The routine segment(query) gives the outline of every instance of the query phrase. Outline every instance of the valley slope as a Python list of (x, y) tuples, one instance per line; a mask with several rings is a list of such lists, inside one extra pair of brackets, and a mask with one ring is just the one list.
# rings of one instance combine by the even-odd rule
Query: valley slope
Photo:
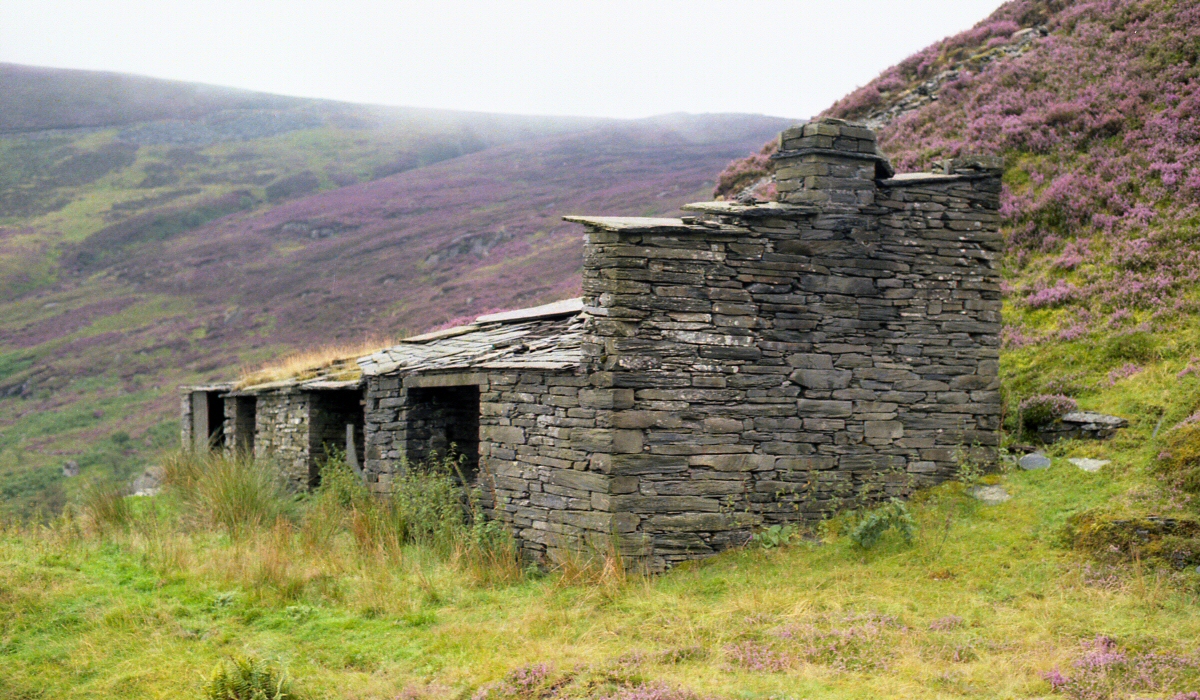
[(669, 214), (688, 201), (705, 198), (720, 165), (789, 124), (786, 120), (748, 115), (673, 115), (636, 121), (475, 114), (353, 105), (115, 75), (0, 65), (0, 291), (0, 500), (9, 512), (55, 511), (71, 489), (58, 473), (64, 461), (78, 461), (86, 474), (125, 477), (177, 441), (174, 421), (179, 383), (230, 378), (275, 356), (327, 344), (397, 337), (489, 310), (540, 303), (577, 294), (582, 234), (560, 220), (568, 213)]

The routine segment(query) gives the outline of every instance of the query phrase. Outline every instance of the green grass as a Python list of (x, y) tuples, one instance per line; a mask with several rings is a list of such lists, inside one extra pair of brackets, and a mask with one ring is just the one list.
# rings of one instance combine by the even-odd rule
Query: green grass
[[(1121, 502), (1130, 508), (1162, 505), (1161, 487), (1146, 477), (1138, 454), (1145, 436), (1137, 426), (1130, 435), (1103, 445), (1064, 444), (1052, 451), (1056, 464), (1044, 472), (1007, 472), (994, 478), (1014, 495), (1005, 505), (983, 506), (953, 483), (922, 494), (912, 506), (918, 529), (912, 546), (893, 533), (866, 552), (841, 535), (768, 550), (754, 546), (688, 565), (658, 577), (584, 575), (570, 568), (488, 584), (453, 554), (411, 544), (385, 551), (363, 548), (351, 525), (315, 536), (307, 520), (282, 521), (232, 541), (218, 530), (177, 525), (178, 503), (168, 496), (136, 500), (129, 533), (91, 534), (86, 517), (45, 529), (10, 529), (0, 537), (0, 661), (0, 697), (198, 697), (204, 680), (222, 659), (240, 654), (281, 662), (305, 696), (334, 698), (466, 697), (524, 667), (546, 663), (548, 680), (569, 696), (600, 696), (651, 681), (725, 698), (1021, 698), (1052, 695), (1040, 674), (1056, 667), (1069, 671), (1083, 641), (1108, 634), (1129, 650), (1190, 653), (1200, 635), (1200, 575), (1143, 564), (1103, 569), (1058, 545), (1061, 528), (1072, 514)], [(851, 630), (863, 640), (817, 654), (798, 641)], [(743, 650), (768, 651), (788, 660), (779, 671), (754, 670), (737, 661)], [(1115, 464), (1096, 474), (1081, 472), (1060, 457), (1078, 452), (1113, 458)], [(315, 513), (318, 499), (302, 505)]]

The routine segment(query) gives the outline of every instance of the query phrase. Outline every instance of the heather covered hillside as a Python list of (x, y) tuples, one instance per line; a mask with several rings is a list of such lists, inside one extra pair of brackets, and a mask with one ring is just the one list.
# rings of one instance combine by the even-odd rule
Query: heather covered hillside
[[(1006, 318), (1008, 347), (1086, 338), (1099, 332), (1159, 329), (1196, 312), (1200, 277), (1200, 238), (1196, 233), (1200, 181), (1200, 5), (1162, 0), (1105, 0), (1099, 1), (1013, 0), (972, 29), (920, 51), (830, 107), (824, 114), (864, 122), (880, 129), (881, 147), (901, 172), (924, 169), (935, 160), (965, 153), (994, 153), (1006, 156), (1003, 214), (1008, 243), (1006, 267), (1010, 305)], [(769, 191), (770, 145), (762, 153), (734, 163), (722, 174), (718, 195)]]
[(493, 309), (546, 302), (577, 293), (581, 233), (559, 218), (568, 213), (662, 214), (705, 196), (720, 165), (787, 125), (784, 120), (746, 115), (673, 115), (638, 121), (512, 116), (366, 106), (274, 96), (130, 76), (0, 65), (0, 460), (0, 511), (29, 515), (61, 509), (81, 481), (62, 478), (62, 465), (76, 461), (85, 477), (129, 477), (177, 443), (177, 387), (180, 383), (235, 378), (240, 369), (313, 346), (390, 338)]

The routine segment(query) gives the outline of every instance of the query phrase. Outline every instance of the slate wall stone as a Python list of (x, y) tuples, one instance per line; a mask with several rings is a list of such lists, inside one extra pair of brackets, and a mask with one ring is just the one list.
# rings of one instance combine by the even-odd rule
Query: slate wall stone
[(597, 445), (610, 446), (615, 435), (596, 419), (605, 400), (588, 387), (588, 378), (578, 370), (552, 371), (479, 372), (402, 378), (395, 376), (368, 377), (366, 392), (366, 446), (364, 468), (370, 486), (377, 492), (389, 492), (395, 475), (427, 458), (430, 434), (448, 412), (430, 405), (430, 382), (441, 387), (467, 386), (478, 389), (478, 473), (474, 481), (487, 514), (510, 525), (528, 561), (545, 561), (559, 550), (605, 547), (613, 530), (622, 526), (611, 512), (612, 479), (590, 471), (590, 454)]
[(592, 386), (624, 396), (607, 418), (625, 449), (595, 451), (592, 470), (630, 480), (632, 492), (612, 498), (611, 509), (635, 524), (630, 537), (652, 570), (744, 542), (754, 525), (819, 518), (847, 505), (895, 495), (954, 476), (960, 451), (993, 460), (1000, 414), (998, 367), (1000, 312), (999, 162), (983, 159), (949, 165), (950, 175), (889, 179), (870, 131), (832, 119), (784, 132), (777, 173), (781, 207), (730, 207), (723, 213), (703, 213), (680, 227), (592, 227), (588, 234), (583, 284), (585, 309), (590, 312), (585, 364)]
[(282, 391), (278, 392), (265, 392), (258, 395), (256, 414), (255, 458), (261, 460), (273, 460), (290, 486), (298, 490), (308, 489), (314, 477), (309, 432), (311, 394), (297, 391)]

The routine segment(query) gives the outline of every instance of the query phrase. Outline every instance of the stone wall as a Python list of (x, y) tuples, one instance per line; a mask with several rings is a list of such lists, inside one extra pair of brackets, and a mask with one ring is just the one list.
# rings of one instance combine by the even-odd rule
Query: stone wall
[(256, 430), (254, 453), (256, 459), (274, 461), (289, 484), (296, 489), (305, 489), (314, 484), (316, 475), (310, 457), (310, 443), (309, 434), (311, 394), (297, 391), (263, 392), (257, 395)]
[(977, 449), (986, 460), (997, 440), (1000, 405), (997, 374), (1000, 325), (998, 202), (999, 164), (983, 159), (944, 165), (949, 174), (891, 179), (870, 131), (828, 120), (784, 132), (777, 170), (781, 203), (763, 206), (711, 205), (681, 225), (633, 221), (592, 225), (587, 240), (583, 286), (590, 334), (585, 350), (591, 385), (611, 398), (611, 440), (592, 456), (588, 470), (623, 484), (608, 505), (632, 529), (624, 539), (654, 570), (744, 541), (752, 524), (818, 518), (843, 506), (904, 492), (954, 475), (957, 451)]
[(224, 398), (224, 421), (225, 445), (233, 452), (254, 455), (255, 434), (258, 428), (256, 419), (257, 397), (253, 395), (227, 394)]
[(588, 378), (577, 371), (548, 371), (479, 372), (439, 375), (369, 377), (366, 396), (367, 417), (365, 471), (375, 491), (388, 492), (394, 475), (408, 463), (420, 462), (428, 453), (429, 437), (432, 417), (448, 415), (432, 399), (449, 387), (478, 388), (478, 485), (486, 512), (511, 526), (528, 560), (543, 560), (554, 549), (605, 546), (611, 532), (621, 527), (612, 514), (611, 497), (622, 486), (606, 475), (588, 471), (593, 448), (611, 445), (613, 434), (600, 419), (611, 405), (588, 385)]
[(998, 211), (1001, 162), (988, 157), (939, 162), (938, 172), (894, 177), (870, 130), (835, 120), (822, 120), (784, 132), (776, 158), (779, 201), (766, 204), (704, 203), (683, 219), (575, 218), (589, 226), (583, 276), (585, 334), (581, 364), (576, 370), (395, 373), (367, 378), (364, 472), (375, 491), (387, 492), (397, 471), (427, 456), (463, 404), (446, 387), (479, 388), (479, 483), (490, 514), (511, 525), (526, 555), (537, 560), (564, 548), (619, 546), (626, 556), (653, 571), (745, 542), (754, 526), (823, 517), (841, 508), (893, 496), (952, 477), (964, 453), (984, 462), (995, 458), (1000, 412), (998, 369), (1000, 310)]

